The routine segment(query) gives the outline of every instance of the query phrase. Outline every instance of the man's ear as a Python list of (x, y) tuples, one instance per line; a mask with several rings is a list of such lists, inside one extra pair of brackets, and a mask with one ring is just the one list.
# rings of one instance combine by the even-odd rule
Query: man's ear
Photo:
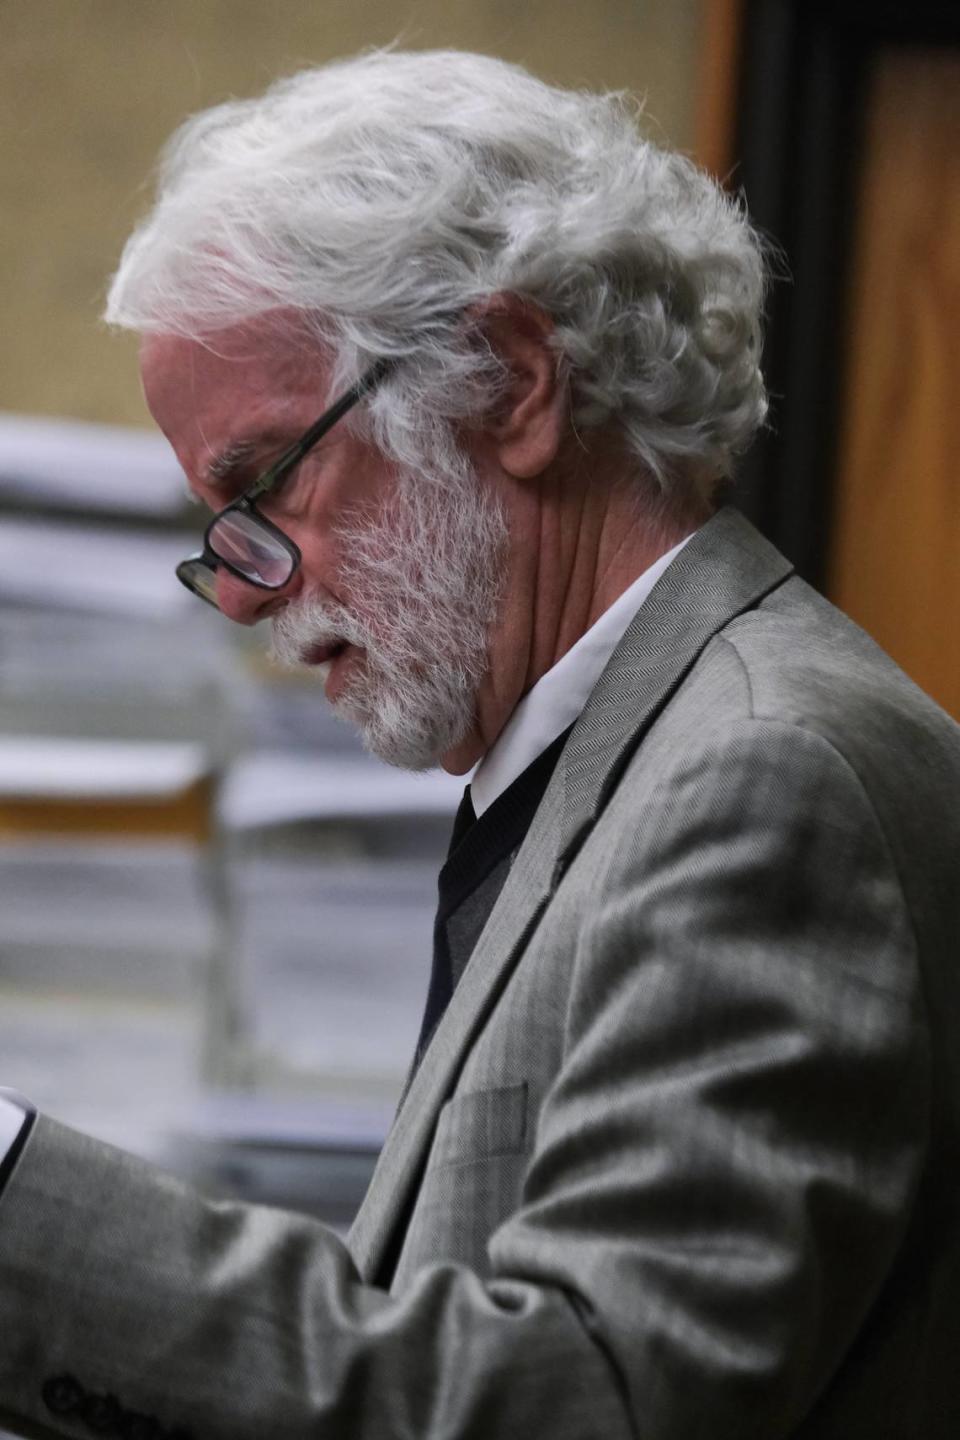
[(525, 480), (541, 474), (555, 458), (562, 442), (568, 414), (567, 386), (560, 359), (550, 341), (555, 327), (552, 319), (542, 308), (513, 294), (499, 294), (471, 309), (471, 315), (492, 350), (502, 360), (508, 376), (504, 392), (493, 415), (487, 417), (483, 432), (504, 471)]

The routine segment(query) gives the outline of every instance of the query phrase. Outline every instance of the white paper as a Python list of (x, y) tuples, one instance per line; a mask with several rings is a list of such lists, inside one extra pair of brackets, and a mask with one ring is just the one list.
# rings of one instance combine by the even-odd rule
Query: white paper
[(285, 752), (265, 752), (237, 761), (226, 778), (220, 794), (220, 818), (227, 827), (235, 830), (315, 819), (382, 817), (403, 815), (454, 816), (463, 792), (464, 780), (437, 770), (420, 774), (401, 771), (365, 757), (290, 754)]
[(173, 617), (199, 604), (177, 579), (174, 571), (180, 560), (201, 548), (199, 536), (188, 532), (155, 534), (139, 530), (119, 531), (113, 528), (4, 516), (0, 518), (0, 600), (51, 607), (110, 612), (150, 618)]
[(210, 763), (205, 748), (197, 744), (86, 740), (6, 736), (0, 737), (0, 797), (7, 799), (23, 798), (116, 799), (163, 798), (177, 795), (210, 772)]
[(217, 940), (217, 921), (208, 876), (196, 846), (184, 840), (152, 838), (149, 843), (131, 843), (129, 838), (105, 841), (64, 837), (36, 840), (20, 838), (0, 845), (0, 911), (4, 922), (0, 938), (0, 975), (10, 980), (12, 952), (30, 959), (22, 974), (25, 982), (51, 974), (102, 988), (102, 977), (118, 970), (117, 956), (143, 954), (153, 962), (159, 952), (169, 952), (171, 959), (160, 974), (135, 966), (146, 990), (170, 991), (172, 978), (187, 975), (194, 957), (211, 952)]
[(258, 857), (232, 868), (238, 998), (246, 1029), (268, 1077), (271, 1073), (301, 1074), (357, 1091), (373, 1081), (398, 1088), (414, 1050), (430, 973), (438, 864), (435, 860), (382, 859), (335, 861), (300, 853), (290, 857)]
[(396, 1097), (348, 1099), (320, 1092), (306, 1098), (256, 1095), (248, 1093), (236, 1094), (221, 1091), (204, 1095), (190, 1117), (190, 1133), (203, 1140), (237, 1144), (277, 1143), (281, 1144), (357, 1148), (379, 1148), (389, 1129), (396, 1107)]
[(25, 1115), (23, 1109), (0, 1094), (0, 1163), (6, 1157), (7, 1153), (18, 1137), (25, 1121)]
[(162, 435), (145, 430), (71, 420), (0, 413), (0, 496), (69, 508), (102, 509), (112, 513), (163, 517), (179, 515), (188, 501), (183, 473), (168, 442)]

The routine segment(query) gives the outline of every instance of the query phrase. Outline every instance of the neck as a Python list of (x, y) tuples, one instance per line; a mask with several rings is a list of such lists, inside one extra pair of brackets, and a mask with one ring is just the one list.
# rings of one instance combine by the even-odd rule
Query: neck
[(485, 755), (500, 734), (516, 705), (640, 575), (708, 518), (709, 508), (699, 500), (669, 507), (633, 480), (603, 477), (596, 468), (574, 474), (542, 475), (535, 486), (513, 487), (507, 591), (501, 617), (491, 637), (489, 668), (478, 693), (475, 726), (461, 744), (441, 758), (444, 770), (463, 775)]

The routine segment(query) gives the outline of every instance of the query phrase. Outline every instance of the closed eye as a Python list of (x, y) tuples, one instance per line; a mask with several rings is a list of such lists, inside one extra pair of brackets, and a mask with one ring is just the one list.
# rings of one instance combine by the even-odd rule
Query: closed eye
[(207, 467), (207, 481), (210, 486), (218, 489), (235, 484), (242, 474), (250, 465), (257, 450), (252, 442), (239, 442), (228, 446), (211, 460)]

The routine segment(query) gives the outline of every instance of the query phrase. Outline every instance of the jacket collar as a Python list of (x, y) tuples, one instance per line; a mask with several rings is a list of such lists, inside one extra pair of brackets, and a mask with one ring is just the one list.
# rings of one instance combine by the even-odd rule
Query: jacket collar
[(753, 606), (791, 574), (792, 566), (735, 510), (719, 511), (692, 539), (658, 582), (620, 642), (577, 722), (497, 903), (399, 1109), (348, 1242), (360, 1275), (374, 1282), (396, 1225), (402, 1222), (426, 1158), (440, 1108), (450, 1096), (463, 1063), (565, 871), (609, 799), (624, 768), (650, 725), (686, 676), (711, 638), (737, 615)]
[(560, 863), (568, 863), (604, 806), (640, 739), (691, 669), (710, 639), (736, 616), (754, 605), (792, 573), (792, 565), (736, 510), (727, 506), (715, 514), (692, 538), (659, 581), (629, 627), (584, 708), (562, 757), (560, 777), (565, 788)]

